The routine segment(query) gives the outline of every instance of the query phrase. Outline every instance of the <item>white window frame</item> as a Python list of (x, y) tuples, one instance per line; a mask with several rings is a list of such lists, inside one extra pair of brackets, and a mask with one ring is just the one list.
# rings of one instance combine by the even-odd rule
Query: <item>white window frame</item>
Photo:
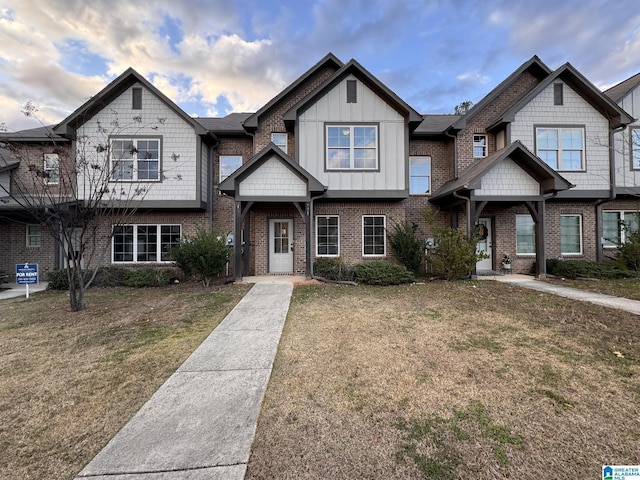
[[(220, 183), (230, 176), (232, 174), (239, 168), (243, 165), (243, 157), (240, 155), (219, 155), (219, 181)], [(224, 161), (234, 162), (235, 167), (231, 166), (223, 167)]]
[(59, 185), (59, 155), (54, 153), (50, 153), (48, 154), (44, 154), (44, 181), (45, 185)]
[[(340, 219), (339, 215), (316, 215), (315, 219), (316, 223), (316, 257), (338, 257), (340, 254)], [(319, 253), (319, 237), (320, 239), (319, 228), (320, 228), (319, 221), (320, 218), (324, 218), (326, 219), (333, 218), (337, 219), (337, 251), (335, 254), (325, 253)], [(327, 234), (326, 237), (330, 237)]]
[[(325, 127), (325, 169), (328, 171), (375, 171), (379, 169), (380, 160), (379, 155), (379, 129), (377, 124), (327, 124)], [(374, 129), (375, 135), (375, 141), (373, 146), (356, 146), (355, 131), (360, 128), (370, 128)], [(375, 158), (375, 165), (370, 167), (355, 167), (356, 157), (356, 151), (373, 151)], [(332, 153), (340, 150), (349, 152), (349, 167), (330, 167), (329, 163)], [(339, 133), (344, 132), (344, 136), (349, 136), (349, 145), (330, 145), (330, 130), (337, 129)]]
[[(586, 158), (585, 141), (585, 126), (535, 126), (535, 133), (536, 155), (545, 161), (540, 154), (542, 152), (556, 152), (557, 167), (554, 167), (546, 163), (552, 168), (557, 171), (576, 172), (581, 172), (585, 171)], [(555, 130), (557, 133), (557, 148), (540, 148), (539, 135), (541, 130)], [(581, 135), (581, 148), (565, 148), (562, 143), (562, 133), (565, 131), (579, 131)], [(574, 152), (579, 150), (581, 159), (580, 162), (580, 168), (565, 168), (563, 158), (563, 152)]]
[[(110, 154), (111, 159), (110, 166), (113, 180), (120, 182), (157, 182), (161, 180), (162, 139), (158, 137), (111, 137), (110, 142), (111, 147)], [(140, 178), (140, 163), (145, 162), (153, 163), (157, 163), (157, 176), (154, 178)], [(157, 158), (148, 158), (140, 153), (154, 150), (140, 150), (140, 142), (157, 142)], [(124, 169), (127, 168), (124, 163), (131, 163), (130, 179), (123, 175)], [(132, 154), (130, 158), (125, 155), (128, 150)], [(116, 148), (116, 142), (121, 143), (122, 147)], [(120, 152), (124, 152), (120, 158), (115, 158)]]
[(631, 170), (640, 170), (640, 127), (630, 127), (630, 144), (631, 166)]
[[(617, 224), (617, 232), (620, 244), (626, 242), (626, 229), (621, 227), (621, 223), (625, 222), (625, 215), (629, 216), (634, 215), (639, 215), (639, 211), (629, 210), (603, 210), (603, 226), (604, 224), (604, 218), (605, 214), (610, 213), (614, 213), (618, 215)], [(603, 239), (603, 248), (614, 249), (618, 247), (618, 243), (612, 244), (608, 239), (604, 238)], [(604, 232), (603, 230), (603, 238), (604, 237)]]
[[(473, 158), (483, 158), (487, 156), (488, 152), (488, 136), (485, 134), (473, 134)], [(482, 155), (476, 155), (476, 148), (482, 148)], [(478, 139), (482, 139), (483, 140), (482, 144)]]
[[(535, 222), (530, 214), (516, 214), (516, 223), (515, 227), (516, 235), (516, 255), (521, 256), (536, 256), (535, 231)], [(533, 237), (533, 252), (522, 252), (518, 250), (519, 244), (518, 239), (519, 235), (525, 235), (518, 232), (518, 219), (525, 219), (530, 220), (530, 225), (534, 228)], [(529, 225), (525, 226), (529, 227)]]
[[(583, 255), (583, 221), (582, 214), (560, 214), (560, 241), (561, 255), (565, 256), (578, 256)], [(566, 252), (562, 251), (562, 239), (563, 235), (562, 228), (562, 217), (577, 217), (579, 220), (579, 239), (580, 245), (579, 252)]]
[[(111, 264), (144, 264), (171, 263), (171, 259), (162, 260), (164, 245), (171, 245), (172, 242), (162, 242), (162, 227), (179, 227), (179, 239), (182, 239), (182, 233), (183, 229), (181, 224), (126, 224), (122, 225), (112, 225), (111, 252)], [(156, 227), (156, 260), (138, 260), (138, 227)], [(115, 243), (116, 237), (115, 228), (132, 227), (132, 260), (116, 260)]]
[(271, 134), (271, 142), (272, 142), (277, 146), (285, 153), (287, 153), (288, 135), (287, 133), (277, 132), (275, 132)]
[[(362, 257), (386, 257), (387, 248), (386, 227), (386, 215), (362, 215)], [(383, 231), (382, 235), (383, 239), (383, 253), (365, 253), (365, 218), (383, 218), (382, 227)], [(375, 224), (373, 228), (377, 227)]]
[(38, 248), (42, 246), (42, 226), (35, 224), (26, 225), (26, 248)]
[[(410, 195), (430, 195), (432, 190), (431, 189), (431, 177), (432, 179), (431, 170), (432, 163), (431, 161), (431, 157), (427, 155), (422, 156), (409, 156), (409, 191)], [(412, 160), (422, 160), (427, 159), (428, 168), (429, 172), (428, 175), (420, 174), (412, 174)], [(427, 178), (427, 192), (416, 192), (412, 191), (412, 178)]]

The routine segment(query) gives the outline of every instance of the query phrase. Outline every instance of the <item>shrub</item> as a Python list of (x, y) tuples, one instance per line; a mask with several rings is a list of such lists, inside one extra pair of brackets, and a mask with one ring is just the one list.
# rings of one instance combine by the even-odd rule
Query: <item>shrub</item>
[(411, 283), (415, 281), (413, 273), (403, 266), (384, 261), (366, 261), (355, 266), (355, 275), (357, 280), (362, 283), (373, 285), (397, 285), (407, 283)]
[(620, 264), (635, 272), (640, 272), (640, 229), (634, 231), (629, 228), (626, 228), (625, 242), (618, 245), (617, 258)]
[(169, 284), (170, 278), (172, 277), (171, 273), (168, 269), (152, 268), (144, 268), (127, 271), (124, 280), (124, 285), (131, 287), (157, 287)]
[(422, 268), (424, 257), (424, 252), (425, 246), (423, 241), (416, 237), (416, 233), (418, 226), (414, 223), (404, 222), (400, 223), (394, 222), (391, 230), (386, 233), (395, 256), (406, 268), (415, 274), (419, 274)]
[(330, 280), (339, 281), (355, 281), (355, 273), (353, 268), (346, 265), (341, 257), (321, 257), (314, 260), (314, 275)]
[(68, 275), (66, 269), (57, 269), (55, 270), (50, 270), (47, 274), (48, 289), (59, 290), (69, 290), (69, 284)]
[(546, 259), (546, 269), (548, 274), (571, 279), (581, 278), (615, 279), (613, 278), (629, 278), (634, 276), (631, 272), (620, 269), (615, 263), (601, 263), (583, 260)]
[(211, 280), (223, 272), (230, 257), (230, 250), (226, 243), (226, 236), (220, 235), (215, 232), (202, 229), (198, 229), (195, 236), (191, 237), (185, 237), (177, 247), (171, 250), (171, 256), (177, 267), (181, 269), (186, 276), (194, 276), (201, 280), (207, 288), (210, 284)]
[(478, 260), (487, 258), (485, 252), (476, 252), (476, 246), (478, 241), (477, 237), (468, 237), (464, 230), (440, 227), (434, 229), (434, 235), (435, 245), (426, 259), (433, 267), (434, 271), (451, 281), (467, 277), (471, 274)]
[(125, 281), (128, 271), (126, 268), (114, 266), (110, 266), (108, 267), (100, 267), (92, 283), (92, 286), (99, 287), (113, 287), (125, 285)]

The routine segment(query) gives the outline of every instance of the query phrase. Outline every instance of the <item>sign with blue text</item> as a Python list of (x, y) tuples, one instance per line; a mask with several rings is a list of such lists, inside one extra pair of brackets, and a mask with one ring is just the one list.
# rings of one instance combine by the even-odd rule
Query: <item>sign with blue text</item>
[(640, 465), (604, 465), (602, 468), (602, 480), (640, 480)]
[(29, 264), (25, 263), (26, 264), (16, 264), (16, 283), (20, 285), (38, 284), (39, 282), (38, 264), (34, 263)]

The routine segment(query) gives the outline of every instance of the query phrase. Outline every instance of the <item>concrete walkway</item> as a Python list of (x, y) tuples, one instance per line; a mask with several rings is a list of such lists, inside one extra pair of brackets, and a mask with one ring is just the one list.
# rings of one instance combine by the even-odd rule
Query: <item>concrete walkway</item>
[[(15, 283), (4, 283), (0, 285), (0, 287), (4, 289), (0, 291), (0, 300), (12, 298), (22, 297), (26, 297), (26, 285), (19, 285)], [(31, 295), (38, 292), (46, 290), (49, 282), (41, 282), (34, 285), (29, 285), (29, 294)]]
[(257, 283), (210, 335), (91, 462), (78, 475), (75, 479), (132, 480), (239, 480), (244, 478), (260, 410), (288, 309), (293, 288), (292, 281), (281, 278), (263, 283)]
[(553, 294), (576, 300), (584, 301), (599, 305), (622, 310), (638, 315), (640, 315), (640, 301), (623, 298), (567, 287), (565, 287), (537, 280), (532, 276), (516, 274), (507, 274), (509, 275), (479, 276), (478, 279), (488, 279), (516, 285), (522, 287)]

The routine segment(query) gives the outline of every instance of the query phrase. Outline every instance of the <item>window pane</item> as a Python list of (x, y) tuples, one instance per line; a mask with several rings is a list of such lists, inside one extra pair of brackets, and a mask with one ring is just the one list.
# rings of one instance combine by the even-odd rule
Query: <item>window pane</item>
[(287, 134), (285, 133), (272, 133), (271, 136), (271, 140), (272, 142), (286, 153), (287, 153)]
[(632, 162), (633, 168), (640, 168), (640, 129), (636, 128), (631, 130), (631, 139), (632, 143), (631, 147), (632, 153)]
[(328, 165), (327, 165), (329, 169), (348, 169), (350, 166), (350, 153), (349, 149), (330, 148), (328, 151)]
[(580, 216), (576, 215), (561, 215), (561, 254), (581, 254), (581, 233), (580, 224), (581, 226)]
[(221, 182), (238, 169), (242, 166), (242, 156), (220, 156), (220, 182)]
[(170, 261), (171, 259), (170, 253), (171, 249), (179, 245), (181, 236), (181, 229), (180, 225), (162, 225), (161, 228), (161, 261)]
[(557, 129), (547, 129), (541, 128), (537, 130), (537, 147), (541, 149), (558, 149)]
[(44, 154), (44, 161), (45, 183), (49, 185), (55, 184), (59, 184), (59, 159), (58, 154)]
[(370, 147), (368, 148), (376, 147), (376, 142), (375, 127), (354, 127), (354, 146), (359, 147)]
[(567, 150), (563, 150), (562, 155), (562, 170), (580, 170), (582, 167), (582, 160), (581, 162), (582, 155), (582, 151)]
[(120, 262), (133, 261), (133, 226), (118, 226), (114, 227), (113, 246), (114, 258), (114, 262)]
[(137, 226), (137, 261), (142, 262), (153, 261), (157, 260), (157, 226)]
[(385, 228), (384, 230), (385, 217), (381, 216), (369, 216), (363, 218), (363, 255), (385, 255)]
[(562, 129), (562, 149), (582, 149), (582, 137), (581, 130), (573, 129)]
[(354, 152), (354, 169), (372, 169), (376, 168), (376, 151), (373, 149), (356, 149)]
[(475, 135), (473, 138), (473, 153), (474, 157), (478, 158), (486, 156), (487, 150), (487, 137), (484, 135)]
[(558, 169), (557, 155), (557, 151), (539, 151), (538, 156), (550, 167), (554, 169)]
[(348, 126), (346, 127), (328, 127), (328, 147), (349, 147), (351, 142), (351, 130)]
[(40, 247), (42, 242), (42, 230), (40, 225), (27, 225), (27, 247)]
[(608, 247), (617, 246), (620, 241), (620, 212), (616, 212), (605, 211), (603, 214), (603, 230), (604, 246)]
[(623, 224), (624, 226), (625, 232), (636, 232), (640, 227), (640, 212), (634, 211), (624, 211), (624, 220)]
[(516, 215), (516, 254), (535, 254), (535, 223), (530, 215)]

